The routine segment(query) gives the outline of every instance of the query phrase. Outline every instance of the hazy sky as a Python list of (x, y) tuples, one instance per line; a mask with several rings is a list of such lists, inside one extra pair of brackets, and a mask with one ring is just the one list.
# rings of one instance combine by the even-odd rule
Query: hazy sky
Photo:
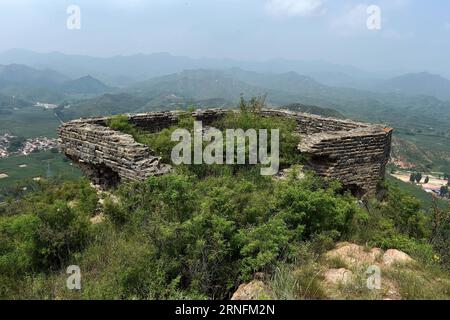
[[(0, 0), (0, 51), (15, 48), (24, 48), (42, 52), (57, 51), (102, 56), (141, 53), (163, 52), (194, 57), (211, 57), (259, 60), (278, 58), (309, 60), (324, 60), (337, 63), (355, 65), (372, 71), (389, 70), (426, 70), (437, 72), (450, 69), (450, 0), (375, 0), (367, 2), (348, 0), (71, 0)], [(66, 11), (69, 5), (78, 5), (81, 10), (81, 30), (68, 30), (66, 23), (69, 16)], [(366, 23), (370, 15), (366, 12), (368, 5), (378, 5), (381, 10), (381, 30), (368, 30)]]

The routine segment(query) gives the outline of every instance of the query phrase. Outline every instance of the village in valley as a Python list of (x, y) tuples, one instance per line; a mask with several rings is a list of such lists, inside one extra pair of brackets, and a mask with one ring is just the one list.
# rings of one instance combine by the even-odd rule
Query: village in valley
[(57, 148), (57, 139), (53, 138), (44, 137), (40, 137), (27, 139), (23, 139), (23, 141), (19, 141), (17, 146), (12, 146), (12, 142), (18, 141), (19, 138), (7, 133), (0, 136), (0, 158), (7, 158), (11, 156), (18, 155), (22, 155), (26, 156), (34, 152), (43, 151)]
[(46, 109), (54, 109), (58, 108), (58, 105), (54, 104), (48, 103), (37, 102), (34, 106), (36, 107), (40, 107)]
[[(13, 135), (9, 133), (4, 133), (6, 134), (0, 135), (0, 159), (7, 159), (13, 157), (28, 157), (33, 154), (46, 151), (53, 150), (57, 150), (57, 139), (53, 138), (49, 138), (44, 136), (32, 138), (27, 139)], [(11, 173), (10, 170), (0, 168), (0, 179), (2, 180), (10, 177)], [(29, 164), (23, 163), (18, 163), (17, 166), (17, 170), (26, 170)]]

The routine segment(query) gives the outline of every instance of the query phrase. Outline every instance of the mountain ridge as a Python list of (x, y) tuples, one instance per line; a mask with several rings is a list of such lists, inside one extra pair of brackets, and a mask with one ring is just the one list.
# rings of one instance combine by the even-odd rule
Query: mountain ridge
[(398, 76), (384, 81), (380, 86), (380, 91), (390, 91), (408, 94), (420, 94), (432, 96), (442, 100), (450, 101), (450, 80), (440, 75), (434, 74), (427, 72), (422, 72), (418, 73), (410, 73)]
[[(180, 72), (185, 69), (197, 69), (201, 68), (214, 69), (226, 69), (236, 67), (259, 72), (281, 72), (295, 71), (303, 74), (320, 71), (331, 70), (337, 72), (342, 72), (359, 77), (369, 77), (373, 74), (353, 66), (335, 64), (323, 61), (310, 61), (279, 59), (270, 59), (263, 61), (251, 61), (214, 58), (193, 58), (162, 53), (137, 54), (129, 55), (118, 55), (110, 57), (94, 57), (83, 55), (75, 55), (56, 52), (40, 53), (24, 49), (11, 49), (0, 53), (0, 64), (19, 63), (41, 68), (50, 68), (75, 78), (90, 74), (109, 85), (124, 85), (116, 82), (121, 77), (130, 78), (134, 81), (143, 81), (148, 78)], [(126, 84), (131, 85), (132, 81)]]

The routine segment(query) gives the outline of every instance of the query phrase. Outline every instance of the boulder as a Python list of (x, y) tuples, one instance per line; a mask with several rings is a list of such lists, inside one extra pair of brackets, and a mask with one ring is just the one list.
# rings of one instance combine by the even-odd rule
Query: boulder
[(384, 265), (389, 267), (395, 265), (405, 264), (412, 263), (414, 260), (407, 254), (401, 251), (394, 249), (389, 249), (384, 253), (383, 258), (383, 263)]
[(268, 297), (269, 296), (267, 286), (262, 281), (258, 280), (254, 280), (250, 282), (249, 283), (240, 285), (236, 292), (232, 296), (231, 300), (258, 300), (264, 297)]
[(323, 275), (324, 277), (324, 281), (330, 284), (335, 285), (344, 284), (344, 285), (348, 284), (352, 282), (354, 277), (352, 271), (348, 270), (344, 268), (339, 268), (341, 269), (330, 269), (326, 271)]
[(362, 246), (355, 244), (344, 242), (337, 244), (336, 249), (330, 251), (325, 254), (325, 257), (327, 260), (338, 259), (345, 263), (349, 267), (356, 267), (364, 265), (370, 265), (375, 264), (376, 261), (383, 253), (381, 249), (377, 248), (368, 249)]

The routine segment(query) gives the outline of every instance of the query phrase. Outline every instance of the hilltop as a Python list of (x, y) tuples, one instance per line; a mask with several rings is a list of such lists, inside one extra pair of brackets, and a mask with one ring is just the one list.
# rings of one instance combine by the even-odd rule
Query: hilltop
[[(420, 201), (389, 184), (382, 183), (378, 197), (370, 196), (358, 201), (338, 180), (319, 177), (299, 166), (305, 159), (296, 156), (299, 136), (295, 134), (296, 125), (288, 119), (267, 122), (267, 118), (233, 113), (215, 126), (238, 124), (242, 128), (271, 126), (280, 129), (281, 145), (281, 163), (288, 165), (297, 164), (282, 178), (260, 175), (259, 167), (251, 165), (181, 165), (161, 176), (148, 176), (139, 181), (116, 180), (116, 186), (106, 192), (95, 189), (85, 180), (60, 181), (43, 179), (34, 182), (28, 191), (17, 189), (0, 209), (0, 298), (17, 299), (230, 299), (239, 287), (263, 273), (272, 291), (258, 298), (266, 298), (273, 293), (277, 299), (382, 298), (386, 297), (407, 299), (430, 298), (449, 298), (450, 260), (448, 249), (449, 212), (435, 207), (425, 212)], [(142, 132), (128, 122), (128, 116), (116, 116), (108, 120), (106, 125), (130, 133), (123, 135), (128, 147), (137, 145), (133, 140), (138, 139), (149, 146), (163, 158), (167, 157), (172, 149), (171, 132), (178, 127), (193, 130), (193, 121), (188, 117), (180, 117), (174, 125), (157, 133)], [(354, 263), (354, 255), (329, 256), (330, 249), (342, 250), (344, 241), (353, 243), (362, 261), (381, 265), (384, 276), (383, 289), (392, 292), (388, 295), (364, 286), (364, 274)], [(66, 265), (79, 265), (83, 273), (83, 290), (69, 291), (66, 286)], [(404, 268), (386, 269), (386, 265), (405, 255), (413, 264)], [(103, 166), (101, 179), (113, 173)], [(108, 126), (101, 130), (113, 139)], [(374, 249), (378, 254), (370, 255), (372, 260), (364, 260)], [(322, 278), (331, 282), (322, 287)], [(154, 164), (160, 158), (146, 159)], [(141, 157), (138, 165), (146, 164)], [(92, 125), (84, 124), (87, 131)], [(340, 280), (346, 281), (341, 288)], [(138, 149), (145, 152), (141, 144)]]

